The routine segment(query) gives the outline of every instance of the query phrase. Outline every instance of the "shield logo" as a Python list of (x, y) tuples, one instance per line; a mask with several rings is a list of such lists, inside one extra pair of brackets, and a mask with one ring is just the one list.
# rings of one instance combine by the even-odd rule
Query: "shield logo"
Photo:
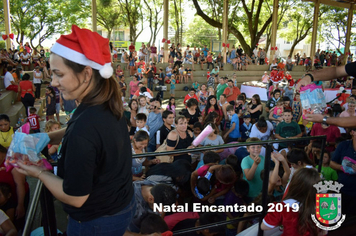
[(331, 193), (333, 194), (316, 194), (316, 217), (319, 222), (323, 224), (328, 226), (334, 224), (340, 220), (341, 216), (341, 194), (337, 194)]

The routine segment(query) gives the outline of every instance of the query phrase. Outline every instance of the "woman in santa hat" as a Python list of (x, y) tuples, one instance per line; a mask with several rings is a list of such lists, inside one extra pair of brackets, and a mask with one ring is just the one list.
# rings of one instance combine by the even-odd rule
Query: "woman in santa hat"
[(131, 167), (132, 158), (130, 141), (126, 121), (123, 115), (123, 106), (119, 87), (113, 75), (109, 42), (98, 34), (86, 29), (81, 29), (73, 25), (71, 34), (61, 36), (53, 46), (51, 50), (50, 62), (53, 75), (52, 85), (60, 90), (65, 100), (76, 100), (80, 103), (69, 122), (67, 128), (50, 134), (51, 144), (58, 144), (62, 140), (58, 156), (58, 176), (37, 166), (18, 163), (20, 172), (40, 179), (57, 200), (62, 201), (64, 210), (69, 214), (67, 235), (123, 235), (135, 212), (135, 202), (133, 194)]

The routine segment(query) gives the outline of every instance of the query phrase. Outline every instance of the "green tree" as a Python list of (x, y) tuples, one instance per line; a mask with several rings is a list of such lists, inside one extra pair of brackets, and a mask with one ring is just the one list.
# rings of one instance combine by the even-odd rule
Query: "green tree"
[(201, 47), (204, 45), (210, 45), (211, 40), (214, 38), (218, 38), (218, 32), (216, 28), (212, 27), (207, 23), (199, 16), (195, 16), (193, 20), (189, 25), (186, 31), (185, 42), (192, 47), (194, 46)]
[[(43, 41), (51, 37), (55, 34), (60, 33), (62, 34), (69, 31), (73, 23), (79, 26), (84, 26), (89, 15), (90, 4), (85, 0), (69, 0), (65, 1), (57, 0), (12, 0), (10, 4), (11, 21), (15, 30), (16, 40), (19, 43), (23, 41), (25, 37), (29, 38), (31, 46), (34, 48), (38, 47)], [(36, 38), (38, 39), (38, 44), (33, 44)]]
[(145, 4), (146, 8), (146, 19), (148, 20), (151, 33), (150, 39), (148, 43), (151, 44), (151, 42), (155, 42), (158, 34), (163, 25), (163, 21), (161, 11), (162, 13), (163, 7), (163, 6), (162, 2), (157, 1), (153, 0), (143, 0)]
[[(247, 54), (251, 55), (253, 49), (258, 42), (261, 37), (265, 32), (268, 26), (272, 21), (272, 14), (265, 11), (264, 8), (266, 4), (266, 0), (254, 0), (246, 2), (246, 0), (230, 0), (229, 3), (229, 12), (228, 31), (236, 37), (240, 43), (242, 47)], [(205, 9), (203, 11), (198, 1), (199, 0), (193, 0), (193, 3), (198, 15), (200, 16), (208, 23), (213, 27), (222, 28), (222, 21), (219, 19), (214, 19), (211, 14), (212, 14), (211, 0), (199, 1), (208, 6), (209, 10)], [(210, 16), (208, 15), (210, 12)]]
[(108, 31), (108, 35), (107, 37), (110, 41), (113, 29), (118, 26), (123, 25), (124, 21), (123, 20), (121, 9), (117, 1), (104, 2), (104, 4), (101, 0), (97, 5), (97, 20), (98, 24), (102, 26)]
[[(346, 46), (347, 18), (348, 20), (348, 9), (339, 8), (333, 7), (328, 7), (328, 11), (324, 15), (321, 20), (321, 30), (320, 30), (323, 40), (334, 46), (337, 51), (342, 54), (340, 50), (341, 48)], [(356, 21), (354, 17), (353, 20), (351, 30), (351, 44), (355, 44), (354, 37), (355, 39), (355, 33)]]
[[(313, 23), (314, 5), (313, 3), (302, 2), (298, 2), (293, 8), (292, 10), (287, 13), (287, 20), (283, 22), (286, 27), (280, 31), (280, 37), (293, 42), (291, 48), (289, 55), (292, 57), (296, 45), (306, 38), (311, 32), (313, 27)], [(319, 12), (319, 19), (328, 9), (327, 5), (320, 5)]]
[[(121, 9), (123, 15), (122, 16), (125, 23), (125, 26), (129, 26), (130, 32), (130, 41), (134, 43), (135, 44), (137, 39), (142, 32), (143, 30), (143, 17), (141, 1), (139, 0), (118, 0), (119, 5)], [(141, 28), (139, 30), (139, 26), (140, 24)]]

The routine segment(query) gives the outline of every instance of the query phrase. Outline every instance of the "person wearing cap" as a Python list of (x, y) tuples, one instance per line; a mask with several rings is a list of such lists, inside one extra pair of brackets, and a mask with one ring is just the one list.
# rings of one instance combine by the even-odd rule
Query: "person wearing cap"
[(75, 99), (80, 103), (68, 124), (67, 128), (49, 134), (50, 144), (58, 144), (62, 139), (62, 144), (58, 156), (58, 176), (36, 165), (27, 165), (19, 160), (17, 170), (24, 174), (37, 178), (42, 181), (55, 198), (63, 202), (63, 208), (69, 216), (67, 235), (107, 235), (112, 236), (123, 235), (135, 212), (136, 207), (132, 182), (131, 166), (132, 160), (131, 148), (127, 125), (123, 113), (124, 109), (118, 84), (113, 75), (109, 45), (109, 40), (87, 29), (81, 29), (73, 24), (71, 34), (61, 36), (52, 47), (50, 59), (53, 75), (52, 86), (57, 87), (62, 93), (64, 99), (71, 100)]

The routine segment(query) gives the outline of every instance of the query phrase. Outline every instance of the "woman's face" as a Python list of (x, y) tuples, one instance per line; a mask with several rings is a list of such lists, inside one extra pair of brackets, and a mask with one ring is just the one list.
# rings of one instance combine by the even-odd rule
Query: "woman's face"
[(257, 103), (256, 99), (254, 98), (251, 99), (252, 103), (252, 104), (256, 105)]
[(275, 93), (274, 95), (275, 99), (278, 99), (280, 97), (280, 93)]
[(171, 99), (171, 104), (175, 104), (175, 99)]
[(356, 108), (356, 104), (350, 104), (349, 102), (348, 106), (348, 110), (352, 112), (354, 112)]
[(183, 118), (182, 118), (180, 119), (179, 119), (176, 126), (177, 126), (177, 130), (181, 132), (185, 132), (187, 129), (187, 124), (188, 126), (187, 119)]
[(131, 105), (131, 110), (137, 110), (138, 106), (137, 102), (135, 101), (136, 102), (132, 102)]
[(206, 91), (206, 87), (207, 89), (206, 85), (201, 85), (201, 90)]
[(10, 122), (9, 122), (5, 120), (0, 120), (0, 131), (5, 132), (9, 131), (10, 127)]
[(136, 148), (140, 150), (141, 150), (147, 147), (148, 143), (148, 140), (140, 141), (138, 141), (134, 140)]
[(215, 98), (211, 98), (210, 101), (211, 106), (214, 106), (216, 103), (216, 99)]
[(92, 75), (92, 71), (88, 68), (84, 69), (81, 73), (75, 74), (71, 68), (64, 64), (63, 58), (55, 54), (51, 54), (50, 59), (51, 67), (53, 74), (52, 83), (50, 84), (54, 87), (57, 87), (62, 94), (65, 100), (73, 100), (77, 99), (77, 100), (81, 101), (90, 90), (89, 86), (90, 84), (90, 80)]

